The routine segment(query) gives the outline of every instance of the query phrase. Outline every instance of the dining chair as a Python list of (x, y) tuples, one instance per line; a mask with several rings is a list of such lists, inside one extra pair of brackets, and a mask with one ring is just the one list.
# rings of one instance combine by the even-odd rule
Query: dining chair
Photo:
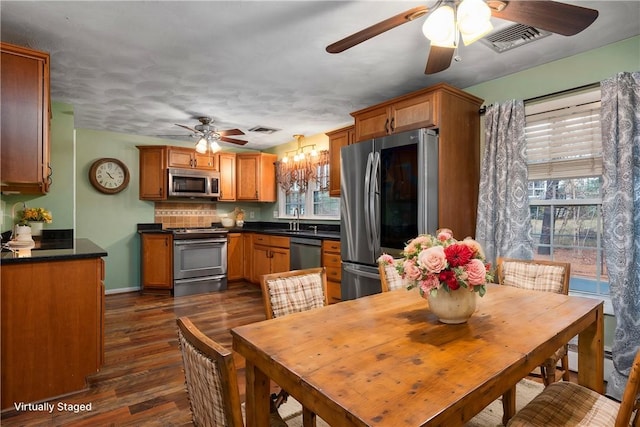
[(405, 288), (403, 279), (396, 269), (396, 263), (401, 261), (399, 260), (394, 260), (394, 264), (389, 264), (381, 261), (378, 265), (381, 282), (381, 286), (382, 292)]
[[(271, 319), (326, 306), (328, 305), (326, 270), (325, 267), (320, 267), (268, 274), (262, 275), (260, 279), (266, 318)], [(289, 398), (287, 391), (283, 389), (276, 395), (272, 395), (273, 405), (277, 408)], [(303, 417), (315, 420), (315, 414), (303, 407)]]
[[(571, 263), (541, 260), (526, 260), (500, 257), (497, 261), (497, 275), (499, 284), (532, 290), (558, 293), (568, 295)], [(540, 368), (541, 374), (545, 387), (556, 381), (556, 372), (558, 361), (561, 361), (562, 379), (569, 382), (570, 377), (568, 361), (568, 346), (566, 343), (552, 355), (544, 361)]]
[[(547, 387), (522, 409), (511, 418), (507, 425), (509, 427), (591, 426), (640, 427), (640, 406), (638, 396), (640, 389), (640, 351), (638, 351), (633, 362), (621, 402), (617, 402), (590, 389), (571, 382), (560, 382), (554, 383)], [(632, 425), (630, 421), (634, 410), (636, 411)]]
[(271, 319), (328, 305), (326, 271), (324, 267), (320, 267), (261, 275), (260, 279), (264, 306), (267, 319)]
[[(244, 427), (244, 422), (239, 393), (237, 375), (232, 352), (205, 335), (186, 317), (177, 319), (179, 343), (182, 355), (187, 389), (194, 425), (205, 427)], [(272, 409), (270, 417), (270, 427), (287, 427), (278, 412)]]

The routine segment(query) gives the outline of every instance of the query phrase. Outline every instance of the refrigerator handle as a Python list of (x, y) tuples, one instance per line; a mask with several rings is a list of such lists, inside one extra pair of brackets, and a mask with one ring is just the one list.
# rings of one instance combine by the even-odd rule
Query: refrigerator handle
[(372, 170), (373, 158), (373, 153), (368, 153), (367, 161), (364, 179), (364, 198), (363, 202), (364, 208), (364, 214), (365, 232), (367, 240), (369, 247), (373, 247), (372, 223), (371, 222), (371, 208), (370, 199)]
[(380, 278), (379, 274), (371, 272), (364, 271), (364, 270), (351, 267), (347, 266), (343, 264), (344, 266), (344, 271), (351, 273), (356, 275), (379, 280)]
[(381, 210), (380, 201), (380, 189), (379, 185), (380, 181), (381, 167), (380, 152), (376, 151), (374, 154), (372, 170), (372, 181), (371, 185), (372, 189), (370, 199), (370, 203), (372, 238), (374, 253), (374, 257), (380, 253), (381, 242), (380, 241), (380, 220)]

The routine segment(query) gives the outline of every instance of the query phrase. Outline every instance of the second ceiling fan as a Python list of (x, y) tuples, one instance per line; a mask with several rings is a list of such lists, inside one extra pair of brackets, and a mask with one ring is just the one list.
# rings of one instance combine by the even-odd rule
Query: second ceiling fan
[(424, 35), (431, 40), (431, 46), (424, 74), (434, 74), (449, 68), (461, 36), (465, 45), (471, 44), (491, 31), (490, 17), (494, 17), (514, 22), (558, 34), (569, 36), (577, 34), (593, 23), (598, 16), (598, 10), (547, 0), (513, 0), (509, 1), (497, 0), (437, 0), (431, 9), (426, 6), (418, 6), (368, 27), (330, 45), (325, 50), (330, 53), (339, 53), (403, 24), (407, 23), (430, 13), (423, 27)]
[(245, 145), (247, 141), (229, 137), (229, 135), (244, 135), (244, 133), (239, 129), (217, 130), (212, 124), (213, 120), (209, 117), (198, 117), (200, 124), (194, 126), (193, 128), (182, 124), (174, 124), (192, 132), (192, 136), (199, 139), (198, 143), (196, 145), (196, 151), (203, 153), (210, 151), (215, 153), (221, 149), (218, 143), (220, 141), (241, 145)]

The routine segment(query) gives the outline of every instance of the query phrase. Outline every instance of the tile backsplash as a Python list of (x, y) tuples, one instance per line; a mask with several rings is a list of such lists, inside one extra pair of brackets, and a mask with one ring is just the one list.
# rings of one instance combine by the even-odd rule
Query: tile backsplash
[(156, 202), (155, 205), (154, 219), (156, 223), (162, 223), (163, 228), (198, 227), (209, 227), (211, 223), (220, 221), (215, 203), (161, 202)]

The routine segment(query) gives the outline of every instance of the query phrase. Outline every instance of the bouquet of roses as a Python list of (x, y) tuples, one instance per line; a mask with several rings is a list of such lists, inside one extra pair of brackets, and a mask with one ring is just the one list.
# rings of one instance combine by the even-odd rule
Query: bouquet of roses
[(408, 284), (407, 289), (418, 287), (421, 295), (434, 294), (440, 289), (450, 292), (458, 290), (465, 290), (478, 292), (481, 297), (486, 293), (485, 283), (493, 281), (493, 276), (490, 271), (490, 265), (485, 263), (485, 258), (481, 245), (473, 239), (469, 238), (459, 241), (454, 238), (451, 230), (444, 228), (437, 231), (435, 236), (428, 234), (420, 235), (408, 242), (402, 253), (403, 259), (398, 263), (389, 255), (380, 256), (380, 262), (394, 264), (402, 277)]

